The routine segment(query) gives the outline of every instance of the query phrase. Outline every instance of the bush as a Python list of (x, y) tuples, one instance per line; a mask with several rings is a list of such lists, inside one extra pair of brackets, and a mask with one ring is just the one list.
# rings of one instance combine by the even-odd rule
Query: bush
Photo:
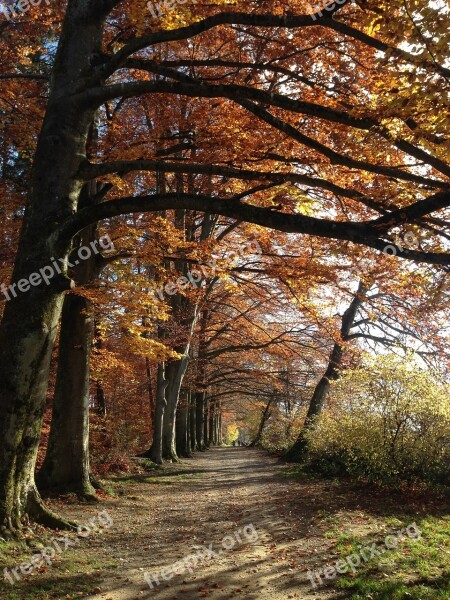
[(303, 421), (299, 416), (300, 411), (298, 408), (289, 416), (284, 413), (277, 407), (272, 409), (272, 415), (264, 428), (261, 440), (261, 446), (271, 452), (282, 453), (286, 452), (293, 444), (297, 438)]
[(449, 388), (437, 380), (432, 373), (420, 367), (412, 355), (403, 360), (393, 354), (369, 359), (362, 367), (346, 372), (332, 388), (330, 405), (323, 414), (316, 427), (308, 435), (310, 453), (308, 461), (309, 468), (330, 475), (347, 474), (375, 481), (391, 482), (395, 480), (422, 481), (450, 484), (449, 470), (450, 462), (450, 405)]

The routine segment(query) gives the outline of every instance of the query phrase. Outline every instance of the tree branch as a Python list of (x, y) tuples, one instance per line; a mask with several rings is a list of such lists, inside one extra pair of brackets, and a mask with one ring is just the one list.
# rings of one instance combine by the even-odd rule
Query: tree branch
[[(134, 197), (132, 196), (109, 201), (81, 210), (67, 219), (54, 233), (55, 242), (65, 245), (75, 234), (87, 226), (101, 220), (124, 214), (149, 212), (173, 209), (195, 210), (212, 213), (244, 221), (280, 231), (305, 234), (330, 239), (346, 240), (382, 251), (390, 242), (378, 237), (377, 231), (372, 222), (359, 223), (334, 221), (301, 215), (283, 213), (229, 199), (223, 199), (202, 195), (178, 193)], [(429, 253), (403, 248), (398, 248), (397, 256), (414, 261), (438, 265), (450, 265), (450, 255), (443, 253)], [(447, 204), (450, 205), (450, 191)]]
[(315, 188), (321, 188), (340, 196), (346, 197), (360, 202), (377, 212), (386, 213), (385, 209), (379, 206), (376, 201), (366, 197), (357, 190), (347, 189), (320, 178), (315, 178), (295, 173), (271, 172), (230, 168), (209, 164), (168, 162), (139, 159), (132, 161), (116, 161), (108, 163), (97, 164), (86, 162), (82, 165), (78, 175), (86, 182), (111, 173), (117, 173), (121, 175), (134, 171), (150, 171), (214, 175), (243, 180), (262, 180), (282, 184), (287, 182), (305, 185)]

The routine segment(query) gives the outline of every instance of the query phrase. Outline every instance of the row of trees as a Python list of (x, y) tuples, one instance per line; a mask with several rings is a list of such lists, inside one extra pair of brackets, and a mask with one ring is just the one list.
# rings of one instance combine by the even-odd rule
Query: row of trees
[[(321, 368), (326, 374), (313, 393), (312, 414), (320, 411), (329, 381), (341, 365), (344, 343), (364, 339), (376, 344), (413, 344), (427, 356), (447, 343), (441, 315), (445, 312), (449, 193), (446, 124), (445, 15), (423, 1), (410, 10), (402, 2), (344, 3), (312, 18), (304, 2), (294, 0), (287, 11), (279, 2), (236, 3), (233, 12), (208, 3), (184, 4), (154, 21), (139, 0), (68, 0), (66, 7), (45, 6), (2, 24), (2, 188), (7, 201), (2, 209), (2, 277), (17, 282), (60, 258), (66, 267), (48, 286), (38, 285), (4, 304), (0, 336), (0, 411), (0, 521), (4, 534), (17, 532), (26, 516), (54, 525), (68, 525), (47, 510), (36, 487), (34, 474), (55, 341), (60, 330), (53, 411), (53, 430), (42, 471), (42, 485), (63, 479), (76, 459), (76, 483), (85, 495), (93, 495), (87, 448), (90, 379), (100, 413), (108, 404), (108, 372), (130, 365), (125, 378), (133, 382), (133, 356), (143, 359), (152, 417), (153, 441), (148, 453), (156, 462), (220, 440), (220, 416), (232, 401), (256, 392), (269, 399), (278, 395), (287, 371), (297, 384), (309, 382), (297, 400), (307, 406)], [(202, 285), (188, 286), (158, 303), (151, 290), (186, 275), (193, 264), (206, 263), (227, 244), (255, 239), (265, 257), (221, 265), (218, 273), (202, 269)], [(114, 241), (116, 253), (70, 268), (72, 253), (106, 231)], [(396, 244), (409, 230), (415, 232), (416, 248)], [(380, 254), (388, 243), (397, 245), (397, 259)], [(73, 442), (68, 464), (60, 459), (69, 439)], [(115, 379), (125, 395), (131, 387)]]

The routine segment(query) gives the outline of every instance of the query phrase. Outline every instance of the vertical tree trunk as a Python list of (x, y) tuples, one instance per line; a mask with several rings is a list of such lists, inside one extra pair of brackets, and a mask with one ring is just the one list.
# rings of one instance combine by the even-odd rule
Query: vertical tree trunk
[[(180, 359), (168, 363), (166, 371), (167, 387), (166, 392), (167, 404), (163, 419), (163, 433), (162, 450), (163, 458), (174, 461), (178, 460), (176, 449), (176, 436), (175, 417), (182, 383), (189, 361), (189, 357), (187, 353)], [(190, 350), (187, 347), (187, 352)]]
[(214, 441), (215, 445), (220, 446), (222, 443), (221, 422), (221, 416), (219, 407), (218, 407), (215, 415), (214, 422)]
[(203, 437), (204, 441), (205, 449), (209, 449), (209, 399), (207, 394), (205, 391), (204, 398), (204, 405), (203, 409), (204, 421), (204, 433)]
[(185, 390), (181, 393), (176, 414), (176, 447), (178, 456), (186, 458), (192, 456), (190, 445), (188, 421), (189, 411), (189, 394), (187, 390)]
[(156, 400), (155, 414), (153, 432), (153, 439), (151, 447), (148, 451), (140, 456), (145, 456), (149, 458), (156, 464), (163, 464), (163, 458), (162, 453), (163, 423), (164, 413), (167, 405), (166, 398), (166, 392), (167, 382), (165, 378), (165, 363), (158, 364), (157, 375)]
[[(20, 528), (26, 515), (53, 526), (70, 526), (45, 508), (35, 485), (34, 470), (46, 397), (50, 361), (63, 301), (63, 292), (72, 286), (65, 266), (48, 284), (41, 282), (7, 302), (0, 330), (0, 352), (2, 359), (0, 366), (0, 412), (2, 419), (0, 426), (0, 526), (3, 536)], [(76, 175), (82, 162), (86, 159), (86, 145), (89, 128), (96, 110), (77, 105), (74, 83), (91, 70), (91, 57), (101, 51), (103, 20), (99, 15), (94, 16), (93, 4), (85, 2), (76, 3), (72, 1), (67, 9), (53, 69), (52, 86), (34, 160), (29, 199), (22, 229), (12, 280), (15, 284), (46, 267), (57, 264), (56, 259), (67, 260), (70, 250), (70, 240), (59, 240), (54, 234), (56, 227), (76, 211), (82, 183)]]
[(196, 409), (196, 394), (191, 391), (189, 399), (190, 400), (189, 407), (189, 423), (190, 431), (191, 451), (194, 452), (198, 450), (197, 441), (196, 430), (197, 432), (196, 417), (197, 414)]
[(208, 442), (210, 446), (215, 445), (214, 438), (215, 416), (215, 400), (211, 401), (210, 399), (209, 408), (209, 423)]
[(93, 326), (92, 303), (81, 296), (70, 294), (65, 298), (63, 307), (57, 375), (53, 405), (52, 421), (46, 457), (37, 478), (39, 488), (56, 490), (64, 492), (75, 492), (85, 499), (96, 499), (95, 491), (90, 482), (89, 451), (89, 374), (90, 352), (93, 335)]
[(203, 451), (205, 450), (204, 435), (204, 398), (205, 392), (195, 392), (196, 414), (196, 445), (198, 450)]
[[(59, 355), (50, 433), (45, 460), (37, 477), (38, 487), (48, 491), (52, 490), (64, 493), (75, 492), (82, 498), (89, 500), (96, 500), (95, 490), (91, 484), (89, 461), (89, 405), (90, 361), (94, 332), (93, 306), (91, 302), (79, 295), (67, 294), (64, 300), (60, 333)], [(84, 284), (94, 280), (99, 274), (106, 261), (92, 252), (89, 258), (79, 262), (75, 256), (72, 260), (75, 266), (72, 271), (74, 280), (79, 284)], [(80, 196), (80, 207), (93, 204), (96, 193), (101, 190), (94, 180), (84, 187)], [(78, 238), (76, 248), (87, 247), (96, 240), (96, 226), (90, 226)]]

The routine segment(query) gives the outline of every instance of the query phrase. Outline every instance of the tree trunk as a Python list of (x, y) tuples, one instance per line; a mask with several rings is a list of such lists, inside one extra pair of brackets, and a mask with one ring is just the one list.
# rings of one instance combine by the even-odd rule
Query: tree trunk
[[(90, 473), (89, 460), (89, 408), (90, 360), (94, 335), (94, 322), (92, 302), (79, 295), (67, 294), (64, 301), (61, 324), (58, 363), (50, 433), (46, 456), (37, 478), (38, 488), (66, 493), (75, 491), (81, 498), (88, 500), (97, 500)], [(78, 261), (74, 251), (71, 261), (75, 266), (72, 271), (73, 277), (77, 284), (85, 284), (97, 278), (104, 265), (102, 257), (93, 253), (86, 260)], [(84, 187), (80, 196), (80, 207), (92, 205), (100, 186), (94, 181)], [(77, 237), (77, 248), (84, 247), (88, 248), (96, 239), (96, 225), (85, 229), (81, 235)]]
[[(96, 110), (77, 105), (74, 83), (91, 70), (90, 58), (101, 51), (102, 18), (94, 17), (92, 4), (70, 2), (66, 13), (52, 75), (52, 87), (34, 159), (29, 197), (12, 278), (17, 296), (7, 302), (0, 330), (0, 390), (0, 413), (2, 417), (0, 428), (0, 526), (4, 535), (19, 530), (27, 515), (52, 526), (69, 527), (69, 523), (59, 519), (44, 507), (34, 482), (34, 470), (46, 397), (50, 361), (63, 301), (63, 292), (71, 287), (72, 283), (68, 277), (66, 261), (70, 251), (69, 240), (60, 240), (53, 234), (59, 224), (75, 212), (82, 184), (76, 175), (82, 162), (86, 159), (86, 144), (89, 128)], [(41, 269), (48, 268), (52, 264), (56, 276), (44, 280)], [(29, 275), (41, 273), (40, 282), (29, 287)], [(24, 279), (24, 292), (17, 291), (17, 285)], [(65, 267), (58, 260), (63, 259)]]
[(197, 416), (196, 407), (196, 394), (191, 392), (189, 399), (189, 421), (190, 433), (191, 451), (194, 452), (198, 450), (196, 433), (197, 429), (196, 422), (196, 414)]
[(151, 447), (148, 451), (141, 455), (150, 458), (155, 464), (163, 464), (162, 448), (163, 428), (163, 419), (167, 403), (166, 398), (166, 392), (167, 382), (165, 378), (165, 363), (158, 364), (157, 374), (156, 401), (154, 424), (153, 431), (153, 439)]
[(203, 434), (205, 449), (209, 449), (209, 399), (207, 393), (205, 393), (204, 396), (204, 403), (203, 412), (204, 418), (203, 416), (204, 422), (204, 436)]
[(102, 380), (96, 380), (96, 394), (95, 396), (96, 400), (96, 404), (95, 408), (98, 415), (104, 418), (107, 414), (106, 407), (106, 399)]
[(95, 491), (90, 482), (89, 453), (89, 373), (90, 353), (93, 335), (93, 326), (92, 303), (81, 296), (70, 294), (65, 299), (63, 306), (57, 375), (53, 405), (52, 421), (46, 456), (37, 478), (38, 488), (65, 492), (75, 492), (85, 499), (96, 500)]
[(192, 457), (192, 454), (190, 446), (189, 425), (189, 392), (185, 389), (180, 398), (176, 414), (176, 445), (177, 455), (184, 458)]
[(211, 402), (210, 400), (209, 407), (209, 425), (208, 440), (209, 446), (214, 445), (215, 445), (214, 439), (215, 409), (215, 401)]
[(205, 392), (195, 392), (196, 416), (196, 445), (198, 450), (203, 451), (205, 450), (204, 435), (204, 398)]
[(250, 447), (255, 447), (260, 443), (263, 431), (266, 423), (270, 417), (270, 408), (274, 397), (271, 396), (263, 412), (259, 426), (258, 431), (254, 439), (250, 444)]
[[(163, 419), (163, 433), (162, 452), (163, 458), (174, 461), (178, 460), (176, 449), (176, 441), (175, 436), (176, 432), (175, 423), (175, 417), (177, 409), (182, 382), (189, 362), (189, 357), (186, 352), (182, 359), (173, 361), (169, 363), (166, 370), (167, 386), (166, 394), (167, 404)], [(187, 352), (190, 350), (187, 347)]]
[(214, 420), (214, 441), (215, 445), (219, 446), (222, 445), (223, 440), (222, 439), (222, 427), (221, 423), (222, 423), (221, 419), (220, 404), (218, 404)]
[(303, 462), (308, 454), (308, 442), (307, 435), (315, 428), (322, 411), (330, 387), (331, 381), (336, 380), (339, 376), (339, 370), (342, 366), (343, 342), (348, 338), (358, 310), (364, 300), (363, 296), (367, 290), (361, 282), (351, 303), (343, 314), (341, 329), (341, 341), (335, 343), (329, 358), (328, 366), (324, 375), (320, 380), (315, 389), (311, 399), (304, 425), (295, 443), (292, 447), (286, 454), (284, 458), (290, 462)]

